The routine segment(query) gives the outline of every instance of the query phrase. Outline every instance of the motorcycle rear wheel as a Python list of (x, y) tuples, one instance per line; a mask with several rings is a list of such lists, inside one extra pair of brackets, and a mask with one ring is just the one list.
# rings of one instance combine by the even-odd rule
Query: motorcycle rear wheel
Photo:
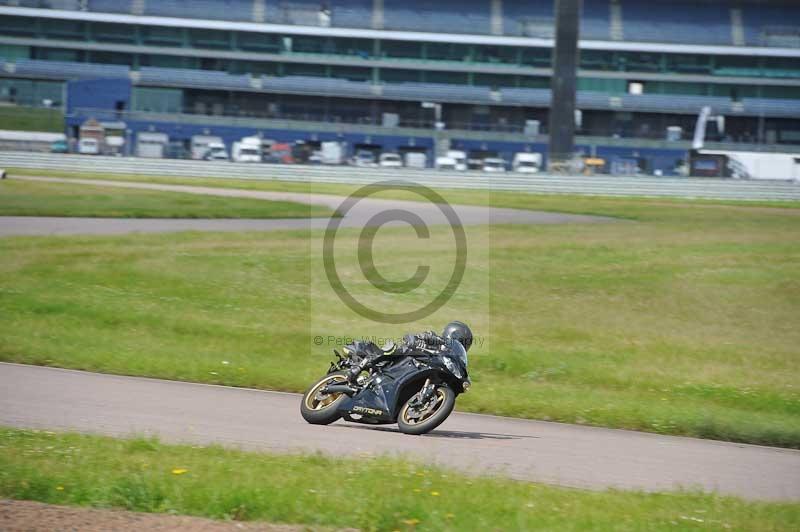
[(433, 410), (422, 419), (417, 421), (413, 419), (409, 416), (409, 403), (414, 400), (414, 397), (410, 398), (403, 406), (400, 411), (397, 422), (400, 431), (406, 434), (418, 435), (427, 433), (439, 426), (450, 414), (454, 408), (456, 395), (454, 391), (446, 385), (442, 385), (435, 390), (437, 402)]
[(301, 407), (301, 415), (310, 424), (326, 425), (337, 421), (341, 416), (337, 411), (340, 403), (346, 398), (346, 394), (329, 394), (324, 398), (320, 400), (317, 396), (318, 392), (327, 385), (336, 382), (347, 382), (347, 376), (341, 373), (333, 373), (327, 375), (319, 380), (308, 389), (302, 398)]

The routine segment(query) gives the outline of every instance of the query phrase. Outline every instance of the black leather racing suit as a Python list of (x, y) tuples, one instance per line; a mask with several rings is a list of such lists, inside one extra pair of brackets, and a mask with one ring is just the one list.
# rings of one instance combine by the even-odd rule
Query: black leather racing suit
[(404, 336), (404, 340), (402, 346), (407, 349), (405, 351), (416, 349), (434, 349), (446, 344), (446, 340), (445, 339), (432, 331), (426, 331), (416, 335), (408, 334)]
[[(406, 334), (403, 339), (402, 343), (394, 347), (394, 349), (383, 354), (390, 356), (395, 355), (404, 355), (414, 350), (429, 349), (437, 349), (446, 343), (446, 340), (432, 331), (427, 331), (417, 334)], [(359, 364), (350, 368), (348, 378), (350, 382), (354, 383), (361, 372), (370, 368), (373, 362), (378, 357), (366, 357), (361, 360)]]

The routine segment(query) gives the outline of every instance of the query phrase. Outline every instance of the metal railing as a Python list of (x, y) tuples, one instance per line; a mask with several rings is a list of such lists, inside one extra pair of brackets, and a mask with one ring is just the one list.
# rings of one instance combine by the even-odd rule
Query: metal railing
[(405, 169), (374, 169), (343, 166), (310, 166), (237, 163), (50, 154), (39, 154), (19, 152), (0, 152), (0, 168), (24, 168), (88, 173), (141, 175), (190, 178), (205, 177), (323, 183), (366, 184), (381, 180), (403, 180), (435, 188), (466, 189), (588, 195), (697, 198), (705, 199), (800, 201), (800, 182), (718, 179), (635, 177), (533, 174), (485, 174), (481, 172), (463, 172)]
[[(227, 9), (219, 9), (211, 0), (197, 1), (190, 7), (185, 3), (172, 0), (159, 0), (143, 10), (135, 8), (136, 2), (129, 1), (107, 2), (100, 6), (95, 6), (87, 0), (0, 0), (0, 6), (38, 8), (76, 11), (161, 16), (174, 16), (191, 19), (218, 19), (234, 21), (257, 22), (316, 27), (371, 28), (372, 8), (356, 8), (357, 13), (350, 13), (335, 1), (323, 12), (320, 8), (289, 1), (269, 3), (260, 20), (255, 17), (252, 2), (242, 1), (236, 6), (229, 5)], [(697, 24), (685, 25), (674, 35), (656, 34), (651, 36), (648, 30), (653, 22), (642, 22), (627, 16), (623, 18), (624, 27), (638, 29), (635, 40), (659, 43), (665, 42), (715, 44), (731, 45), (725, 38), (721, 43), (696, 34)], [(777, 25), (775, 17), (767, 25), (760, 27), (758, 36), (752, 40), (747, 34), (758, 26), (745, 15), (744, 25), (748, 46), (762, 46), (799, 47), (800, 42), (794, 27)], [(503, 35), (552, 38), (552, 17), (546, 16), (517, 17), (517, 24), (511, 28), (504, 28)], [(400, 31), (419, 31), (419, 18), (436, 14), (418, 6), (415, 16), (402, 15), (394, 10), (385, 8), (385, 28)], [(488, 16), (484, 13), (485, 22), (477, 26), (472, 24), (462, 28), (445, 25), (428, 27), (421, 31), (478, 34), (492, 34)], [(598, 24), (601, 28), (599, 32), (589, 32), (589, 39), (609, 40), (606, 32), (610, 22), (603, 16), (598, 17), (587, 13), (582, 19), (584, 25)], [(658, 12), (654, 21), (671, 22), (668, 13)], [(715, 20), (706, 18), (705, 23)]]

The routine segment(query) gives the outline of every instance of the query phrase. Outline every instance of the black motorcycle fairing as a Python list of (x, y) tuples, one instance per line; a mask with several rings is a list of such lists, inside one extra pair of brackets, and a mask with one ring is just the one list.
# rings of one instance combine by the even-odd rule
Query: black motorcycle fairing
[(447, 384), (457, 395), (464, 389), (459, 381), (443, 368), (426, 365), (421, 367), (410, 357), (402, 357), (405, 359), (393, 364), (377, 375), (368, 386), (353, 396), (346, 399), (339, 406), (338, 411), (347, 418), (352, 414), (359, 414), (363, 419), (349, 419), (355, 421), (375, 424), (395, 423), (401, 408), (410, 398), (420, 390), (429, 378), (434, 385)]
[[(468, 381), (466, 352), (457, 342), (445, 348), (417, 349), (412, 347), (389, 354), (372, 342), (357, 341), (344, 347), (346, 357), (331, 365), (330, 371), (347, 371), (358, 366), (369, 367), (369, 377), (360, 387), (354, 383), (358, 391), (347, 396), (336, 409), (346, 420), (372, 424), (382, 424), (395, 423), (401, 408), (413, 395), (419, 392), (428, 379), (435, 385), (446, 384), (457, 395), (465, 391)], [(364, 360), (369, 360), (369, 365), (363, 366)]]
[(396, 409), (397, 395), (401, 388), (398, 384), (403, 382), (410, 376), (420, 372), (412, 357), (402, 356), (383, 369), (377, 372), (369, 384), (363, 389), (352, 397), (342, 402), (338, 409), (342, 414), (353, 413), (368, 417), (372, 420), (381, 421), (388, 423), (393, 423), (397, 415)]
[(395, 421), (401, 408), (408, 400), (422, 389), (428, 379), (436, 386), (442, 383), (447, 383), (447, 376), (441, 370), (434, 368), (428, 368), (426, 370), (410, 376), (398, 387), (398, 392), (395, 397), (394, 409)]

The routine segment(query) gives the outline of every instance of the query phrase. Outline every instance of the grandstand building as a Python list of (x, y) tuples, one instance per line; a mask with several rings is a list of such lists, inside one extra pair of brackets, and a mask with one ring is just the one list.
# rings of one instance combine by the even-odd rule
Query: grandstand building
[[(0, 99), (32, 106), (48, 99), (67, 108), (68, 135), (89, 117), (124, 119), (134, 136), (138, 131), (163, 131), (178, 141), (200, 132), (219, 134), (229, 142), (255, 132), (283, 141), (342, 138), (353, 144), (381, 145), (386, 149), (433, 149), (437, 145), (495, 150), (509, 158), (511, 152), (529, 150), (545, 151), (553, 38), (553, 0), (192, 0), (0, 0)], [(577, 101), (579, 148), (598, 156), (646, 158), (648, 170), (672, 171), (676, 160), (685, 156), (699, 111), (706, 106), (724, 119), (724, 130), (711, 130), (709, 140), (753, 149), (756, 144), (800, 146), (800, 4), (785, 0), (583, 0)], [(439, 104), (444, 130), (435, 129), (434, 103)], [(678, 126), (683, 137), (666, 140), (667, 128)]]

